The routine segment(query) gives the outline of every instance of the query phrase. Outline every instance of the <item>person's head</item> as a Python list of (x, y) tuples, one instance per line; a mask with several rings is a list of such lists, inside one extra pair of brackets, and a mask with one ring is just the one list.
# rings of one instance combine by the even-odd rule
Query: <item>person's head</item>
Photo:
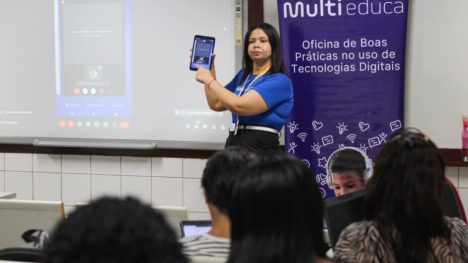
[(228, 205), (231, 189), (235, 180), (242, 172), (247, 165), (256, 158), (256, 154), (246, 149), (239, 146), (232, 146), (216, 153), (208, 160), (204, 169), (201, 182), (205, 195), (206, 201), (209, 205), (213, 205), (222, 213), (227, 214)]
[(233, 263), (241, 262), (246, 263), (253, 262), (257, 263), (268, 262), (287, 262), (291, 263), (302, 262), (314, 262), (314, 256), (324, 256), (326, 248), (323, 238), (323, 202), (320, 192), (313, 176), (308, 168), (300, 161), (283, 153), (266, 153), (248, 167), (248, 171), (240, 176), (234, 185), (229, 211), (232, 231), (231, 242), (231, 252), (228, 262)]
[(79, 207), (64, 220), (60, 222), (52, 233), (51, 241), (45, 246), (46, 263), (77, 263), (100, 262), (132, 263), (136, 262), (143, 263), (165, 263), (175, 262), (184, 263), (188, 262), (182, 252), (182, 248), (175, 233), (170, 227), (161, 214), (150, 206), (142, 203), (134, 198), (128, 197), (122, 200), (117, 198), (103, 197), (83, 207)]
[(375, 221), (384, 239), (393, 244), (397, 262), (425, 262), (431, 249), (430, 239), (436, 236), (446, 236), (448, 231), (443, 218), (441, 206), (441, 197), (445, 176), (444, 162), (436, 146), (426, 135), (415, 129), (406, 129), (392, 137), (382, 148), (377, 157), (373, 176), (369, 180), (367, 184), (367, 193), (364, 206), (366, 219)]
[(260, 23), (250, 28), (245, 35), (244, 41), (243, 60), (243, 66), (245, 73), (245, 77), (252, 72), (254, 60), (270, 59), (271, 63), (270, 73), (286, 73), (284, 66), (280, 40), (278, 32), (271, 24), (265, 23)]
[(363, 189), (365, 186), (365, 180), (367, 177), (369, 170), (366, 163), (365, 156), (360, 151), (350, 148), (344, 148), (336, 151), (329, 158), (327, 165), (329, 184), (334, 190), (336, 196), (339, 196), (357, 191)]

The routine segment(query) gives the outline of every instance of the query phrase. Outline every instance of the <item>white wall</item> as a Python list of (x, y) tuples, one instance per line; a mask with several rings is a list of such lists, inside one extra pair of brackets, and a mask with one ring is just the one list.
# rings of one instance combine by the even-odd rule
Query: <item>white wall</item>
[(68, 211), (78, 202), (85, 202), (103, 195), (122, 197), (128, 195), (133, 195), (150, 204), (162, 206), (184, 206), (189, 209), (189, 219), (209, 219), (209, 214), (202, 195), (200, 179), (206, 160), (198, 159), (166, 158), (125, 157), (113, 156), (93, 156), (34, 154), (0, 153), (0, 192), (16, 192), (17, 199), (42, 200), (63, 200)]
[(264, 2), (264, 21), (269, 23), (276, 27), (275, 28), (279, 29), (279, 24), (277, 6), (277, 0), (263, 0)]
[(432, 0), (413, 0), (410, 9), (410, 18), (408, 51), (406, 106), (406, 125), (420, 128), (431, 137), (440, 148), (461, 148), (461, 132), (462, 128), (461, 115), (468, 114), (468, 79), (466, 75), (468, 67), (468, 18), (465, 11), (468, 10), (468, 0), (452, 0), (448, 1)]
[[(468, 18), (465, 14), (468, 9), (468, 0), (452, 0), (448, 1), (434, 0), (410, 0), (410, 10), (408, 31), (406, 77), (405, 120), (405, 127), (415, 127), (430, 135), (439, 148), (461, 148), (461, 115), (468, 114), (468, 77), (464, 74), (468, 74)], [(270, 23), (279, 28), (278, 24), (277, 0), (264, 0), (265, 21)]]
[[(0, 191), (13, 192), (17, 193), (17, 199), (48, 200), (63, 200), (69, 212), (77, 202), (87, 202), (102, 195), (123, 196), (131, 194), (153, 205), (184, 206), (188, 207), (189, 213), (189, 219), (209, 219), (209, 214), (202, 195), (200, 179), (206, 160), (198, 159), (164, 158), (123, 157), (32, 154), (0, 153)], [(458, 188), (465, 208), (468, 208), (468, 167), (447, 167), (447, 175)]]

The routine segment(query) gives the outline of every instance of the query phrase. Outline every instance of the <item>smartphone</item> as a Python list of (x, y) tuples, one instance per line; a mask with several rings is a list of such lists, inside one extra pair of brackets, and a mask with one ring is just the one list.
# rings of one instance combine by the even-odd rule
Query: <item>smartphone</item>
[(197, 65), (201, 66), (210, 70), (212, 62), (212, 56), (214, 49), (215, 42), (215, 38), (207, 36), (195, 35), (193, 43), (192, 56), (190, 62), (190, 70), (197, 70)]

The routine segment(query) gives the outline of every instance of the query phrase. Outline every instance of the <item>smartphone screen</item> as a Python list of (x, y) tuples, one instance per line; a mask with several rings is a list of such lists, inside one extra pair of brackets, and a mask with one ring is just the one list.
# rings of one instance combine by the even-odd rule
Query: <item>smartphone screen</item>
[(210, 69), (212, 61), (212, 54), (214, 49), (215, 39), (214, 37), (195, 35), (194, 40), (192, 52), (192, 56), (190, 64), (190, 70), (197, 70), (196, 64), (205, 68)]
[(130, 68), (131, 64), (130, 27), (130, 7), (131, 0), (73, 0), (61, 1), (57, 0), (55, 11), (56, 21), (55, 40), (57, 48), (56, 53), (56, 92), (57, 110), (60, 128), (64, 123), (74, 123), (78, 124), (85, 120), (91, 123), (100, 118), (107, 123), (113, 123), (131, 116), (131, 93)]
[(129, 103), (131, 98), (130, 81), (130, 49), (129, 10), (130, 0), (68, 0), (58, 2), (56, 10), (56, 41), (57, 45), (56, 72), (57, 111), (59, 116), (107, 117), (122, 116), (129, 116), (131, 111)]

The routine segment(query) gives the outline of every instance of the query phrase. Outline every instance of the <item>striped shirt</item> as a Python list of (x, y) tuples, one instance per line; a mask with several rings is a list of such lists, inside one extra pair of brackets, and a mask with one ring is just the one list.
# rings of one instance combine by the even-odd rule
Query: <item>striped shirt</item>
[[(373, 221), (362, 221), (351, 224), (343, 230), (335, 247), (333, 259), (337, 262), (356, 263), (397, 263), (391, 248), (381, 237)], [(435, 259), (430, 257), (428, 262), (444, 262), (457, 263), (468, 262), (468, 226), (461, 220), (457, 218), (451, 218), (445, 217), (447, 224), (451, 232), (451, 238), (448, 243), (444, 238), (436, 237), (431, 240), (432, 247)]]
[(230, 244), (230, 239), (217, 237), (208, 234), (204, 234), (195, 236), (185, 237), (180, 240), (184, 248), (184, 253), (188, 256), (203, 256), (227, 258), (229, 256)]

